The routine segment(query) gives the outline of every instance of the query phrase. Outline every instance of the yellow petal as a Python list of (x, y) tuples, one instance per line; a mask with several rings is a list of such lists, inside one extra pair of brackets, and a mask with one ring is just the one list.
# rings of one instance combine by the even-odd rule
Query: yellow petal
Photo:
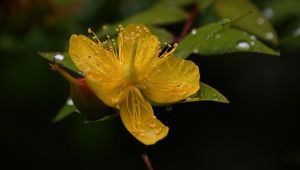
[(125, 80), (117, 77), (113, 77), (115, 76), (113, 72), (112, 72), (110, 77), (107, 75), (87, 74), (85, 76), (87, 84), (92, 91), (107, 105), (113, 107), (117, 107), (117, 106), (124, 98), (128, 93), (128, 89), (123, 82)]
[(105, 49), (100, 42), (95, 42), (88, 38), (82, 35), (72, 35), (70, 39), (70, 43), (69, 52), (71, 57), (75, 64), (85, 75), (86, 81), (88, 85), (94, 93), (108, 105), (113, 107), (120, 103), (126, 93), (126, 89), (124, 92), (123, 86), (124, 82), (122, 74), (121, 64), (119, 63), (115, 54)]
[(101, 42), (95, 42), (83, 35), (77, 35), (73, 34), (70, 39), (69, 53), (71, 57), (72, 60), (81, 72), (82, 71), (85, 75), (87, 72), (98, 73), (104, 73), (106, 74), (111, 72), (112, 70), (117, 69), (118, 65), (118, 61), (117, 58), (114, 53), (104, 48)]
[(137, 74), (140, 74), (147, 70), (147, 68), (157, 60), (160, 50), (160, 43), (157, 37), (151, 34), (150, 32), (144, 25), (140, 24), (130, 24), (120, 31), (118, 38), (118, 43), (120, 60), (126, 65), (130, 66), (132, 62), (133, 63), (139, 73)]
[(128, 131), (138, 140), (146, 145), (151, 145), (164, 138), (168, 133), (169, 128), (164, 125), (155, 117), (150, 103), (145, 100), (138, 89), (134, 87), (129, 87), (129, 92), (124, 101), (120, 105), (120, 115), (123, 122)]
[(146, 76), (142, 82), (143, 88), (143, 93), (146, 98), (156, 103), (162, 104), (171, 103), (177, 102), (186, 98), (190, 96), (199, 90), (200, 86), (199, 87), (200, 75), (198, 66), (191, 61), (186, 60), (178, 59), (173, 56), (169, 56), (167, 60), (156, 68), (149, 74)]

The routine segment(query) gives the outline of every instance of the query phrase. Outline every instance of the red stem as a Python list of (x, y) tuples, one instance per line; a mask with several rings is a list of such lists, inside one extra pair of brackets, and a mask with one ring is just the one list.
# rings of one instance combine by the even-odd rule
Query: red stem
[(177, 37), (174, 38), (174, 42), (180, 42), (189, 32), (195, 19), (196, 19), (198, 13), (198, 9), (197, 5), (194, 5), (192, 9), (189, 13), (189, 17), (187, 21), (185, 23), (181, 33), (179, 37), (175, 38)]
[(146, 165), (148, 170), (153, 170), (153, 168), (151, 164), (151, 162), (147, 154), (146, 153), (141, 155)]

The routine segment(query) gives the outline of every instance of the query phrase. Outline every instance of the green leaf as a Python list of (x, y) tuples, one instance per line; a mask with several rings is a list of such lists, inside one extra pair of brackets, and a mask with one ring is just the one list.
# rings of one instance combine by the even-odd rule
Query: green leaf
[(190, 102), (207, 101), (213, 101), (223, 103), (229, 103), (228, 99), (223, 95), (215, 89), (212, 87), (202, 82), (200, 82), (200, 90), (190, 97), (185, 100), (184, 102)]
[(122, 21), (121, 24), (135, 23), (139, 23), (156, 25), (161, 25), (170, 24), (184, 20), (188, 18), (188, 14), (183, 10), (175, 5), (176, 6), (165, 5), (158, 3), (152, 7), (129, 18), (127, 19)]
[(103, 118), (97, 120), (91, 121), (86, 120), (88, 121), (84, 121), (84, 123), (90, 123), (101, 122), (110, 120), (118, 116), (119, 114), (120, 113), (116, 113), (114, 114), (108, 115), (103, 117)]
[(74, 63), (71, 59), (68, 53), (51, 52), (39, 52), (38, 54), (44, 58), (50, 61), (51, 62), (56, 63), (63, 67), (68, 69), (80, 75), (82, 75), (82, 74), (77, 68)]
[(290, 53), (292, 49), (293, 50), (298, 50), (300, 47), (300, 20), (295, 21), (286, 26), (286, 27), (282, 32), (281, 40), (279, 45), (280, 47), (281, 48), (289, 51)]
[(204, 26), (194, 30), (180, 42), (175, 52), (175, 56), (179, 58), (186, 58), (192, 53), (197, 53), (201, 55), (215, 55), (236, 52), (251, 52), (262, 53), (272, 55), (279, 55), (279, 54), (256, 39), (256, 36), (250, 35), (246, 32), (232, 28), (228, 27), (226, 22), (231, 22), (226, 20), (219, 23), (215, 23)]
[(277, 35), (269, 21), (265, 18), (256, 6), (249, 0), (215, 0), (214, 2), (216, 10), (217, 10), (221, 17), (232, 18), (234, 17), (250, 11), (252, 12), (251, 14), (246, 16), (238, 21), (234, 22), (233, 24), (251, 33), (252, 33), (265, 40), (274, 43), (272, 44), (277, 44), (278, 40)]
[(68, 99), (67, 102), (60, 110), (52, 121), (55, 123), (59, 122), (60, 121), (73, 113), (79, 113), (79, 112), (75, 106), (71, 103), (68, 102), (71, 102), (71, 99)]
[(173, 5), (180, 6), (186, 6), (190, 5), (196, 1), (197, 0), (161, 0), (162, 4), (164, 5), (168, 5), (175, 6)]
[(197, 6), (200, 11), (200, 12), (204, 12), (213, 2), (213, 0), (197, 0)]

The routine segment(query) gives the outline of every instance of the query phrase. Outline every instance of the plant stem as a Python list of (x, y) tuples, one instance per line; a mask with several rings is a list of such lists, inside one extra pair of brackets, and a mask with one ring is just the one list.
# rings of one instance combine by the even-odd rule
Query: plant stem
[(145, 153), (141, 155), (146, 165), (148, 170), (153, 170), (153, 168), (151, 164), (151, 162), (148, 155)]
[(196, 18), (198, 13), (198, 9), (197, 5), (194, 5), (190, 12), (189, 13), (189, 17), (185, 23), (183, 27), (182, 31), (179, 37), (174, 37), (174, 40), (172, 41), (176, 42), (180, 42), (189, 32), (192, 26), (194, 21)]

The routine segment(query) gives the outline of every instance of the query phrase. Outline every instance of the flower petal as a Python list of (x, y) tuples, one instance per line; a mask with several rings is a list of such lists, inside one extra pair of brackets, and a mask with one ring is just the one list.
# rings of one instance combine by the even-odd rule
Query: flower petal
[(169, 128), (161, 123), (154, 115), (152, 108), (149, 102), (145, 100), (139, 90), (135, 87), (130, 87), (129, 92), (124, 101), (120, 105), (120, 115), (123, 122), (128, 131), (136, 138), (141, 142), (147, 145), (151, 145), (164, 138), (168, 133)]
[(119, 57), (120, 57), (121, 62), (125, 64), (125, 65), (129, 65), (133, 61), (136, 68), (139, 73), (140, 74), (147, 70), (147, 68), (157, 60), (160, 50), (160, 43), (157, 37), (151, 34), (147, 28), (144, 25), (140, 24), (130, 24), (120, 31), (118, 38)]
[(123, 85), (124, 79), (122, 73), (121, 65), (113, 52), (106, 50), (100, 42), (95, 42), (88, 38), (82, 35), (72, 35), (70, 39), (70, 43), (69, 52), (72, 59), (75, 64), (85, 75), (86, 81), (88, 85), (95, 94), (106, 104), (110, 106), (115, 107), (122, 100), (126, 93), (123, 89)]
[(118, 62), (117, 58), (114, 53), (104, 48), (101, 42), (95, 42), (93, 41), (89, 38), (83, 35), (77, 35), (73, 34), (70, 39), (69, 53), (73, 61), (80, 71), (82, 71), (85, 75), (87, 72), (91, 72), (104, 73), (106, 74), (115, 69), (118, 67)]
[(160, 104), (164, 104), (177, 102), (186, 98), (198, 91), (200, 87), (199, 83), (200, 79), (200, 75), (198, 66), (191, 61), (186, 60), (178, 59), (173, 56), (169, 56), (169, 58), (165, 62), (161, 64), (155, 69), (142, 81), (143, 89), (143, 93), (146, 98), (156, 103)]

